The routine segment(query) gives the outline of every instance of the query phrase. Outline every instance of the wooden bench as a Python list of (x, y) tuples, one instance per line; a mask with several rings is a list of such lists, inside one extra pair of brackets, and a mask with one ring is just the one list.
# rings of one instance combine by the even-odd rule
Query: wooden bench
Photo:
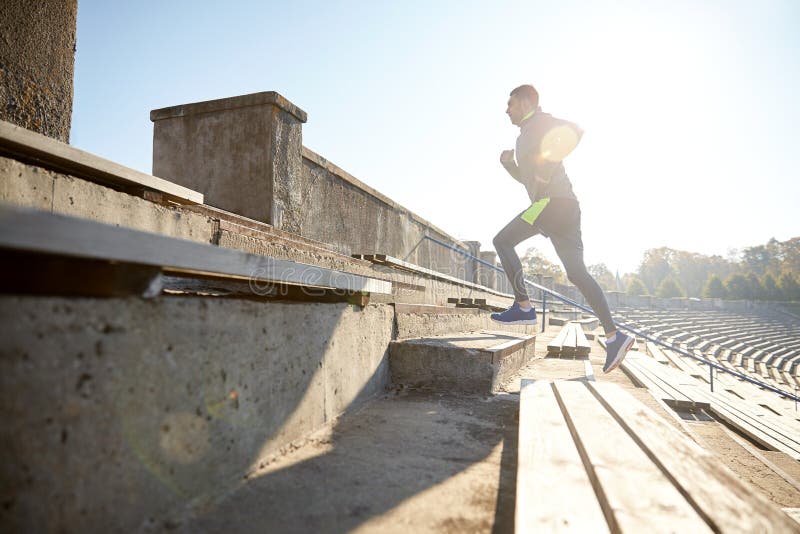
[(538, 532), (793, 532), (797, 527), (793, 520), (765, 498), (745, 485), (713, 454), (700, 447), (616, 384), (567, 381), (547, 382), (523, 379), (521, 387), (515, 526), (517, 533)]
[(588, 357), (591, 347), (580, 324), (576, 322), (568, 322), (547, 345), (548, 356), (553, 357), (572, 358), (579, 357), (583, 358)]
[[(667, 404), (677, 408), (686, 407), (702, 407), (715, 416), (769, 449), (783, 452), (795, 459), (800, 460), (800, 426), (790, 420), (785, 420), (764, 408), (749, 395), (742, 394), (743, 389), (738, 388), (740, 392), (726, 391), (728, 385), (733, 386), (730, 378), (724, 377), (713, 393), (709, 387), (681, 370), (660, 365), (652, 359), (632, 357), (630, 355), (622, 363), (623, 369), (644, 385)], [(706, 376), (698, 366), (694, 373), (701, 376)], [(689, 368), (696, 363), (684, 361), (683, 365)], [(666, 355), (671, 351), (664, 350)]]

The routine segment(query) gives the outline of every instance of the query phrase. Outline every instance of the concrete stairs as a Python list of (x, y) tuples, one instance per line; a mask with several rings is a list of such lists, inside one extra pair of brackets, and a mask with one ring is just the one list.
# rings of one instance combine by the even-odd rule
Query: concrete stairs
[(396, 337), (389, 345), (389, 364), (392, 383), (417, 388), (480, 394), (488, 394), (498, 391), (506, 380), (534, 357), (535, 334), (539, 330), (536, 325), (501, 325), (492, 321), (489, 312), (480, 309), (427, 305), (412, 305), (396, 303), (395, 307)]
[(389, 349), (389, 363), (392, 381), (397, 385), (435, 389), (452, 392), (456, 391), (472, 393), (487, 394), (500, 390), (502, 385), (517, 371), (534, 358), (535, 335), (480, 330), (475, 332), (465, 332), (449, 335), (391, 341)]

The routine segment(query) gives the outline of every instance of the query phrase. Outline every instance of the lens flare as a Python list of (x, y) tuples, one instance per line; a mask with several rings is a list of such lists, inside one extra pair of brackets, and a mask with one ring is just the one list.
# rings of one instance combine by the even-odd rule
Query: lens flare
[(556, 162), (562, 161), (576, 146), (579, 140), (577, 132), (572, 128), (566, 125), (561, 125), (553, 128), (544, 135), (540, 144), (540, 158), (545, 161)]

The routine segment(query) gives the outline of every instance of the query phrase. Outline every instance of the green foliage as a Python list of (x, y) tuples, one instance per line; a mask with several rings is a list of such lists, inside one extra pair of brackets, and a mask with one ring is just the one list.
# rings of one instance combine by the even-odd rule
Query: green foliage
[(751, 292), (750, 284), (746, 276), (740, 273), (735, 273), (728, 278), (725, 283), (728, 298), (735, 300), (740, 300), (750, 298)]
[(529, 248), (521, 259), (523, 270), (525, 277), (533, 281), (537, 279), (537, 275), (546, 276), (552, 276), (555, 283), (566, 283), (566, 277), (561, 267), (548, 260), (535, 248)]
[(649, 295), (648, 291), (644, 283), (637, 277), (631, 277), (627, 285), (626, 292), (629, 295), (637, 296), (644, 295)]
[(759, 278), (752, 272), (751, 272), (746, 275), (748, 284), (749, 294), (748, 299), (753, 300), (764, 300), (764, 289)]
[(780, 292), (777, 283), (775, 279), (771, 273), (767, 273), (761, 278), (761, 283), (763, 290), (763, 299), (771, 301), (775, 301), (780, 299)]
[[(706, 296), (711, 274), (726, 282), (723, 287), (732, 282), (734, 292), (720, 298), (786, 300), (790, 298), (800, 299), (800, 289), (796, 289), (800, 272), (800, 236), (782, 242), (771, 238), (766, 244), (729, 251), (727, 257), (709, 256), (663, 247), (646, 250), (636, 273), (651, 293), (655, 293), (665, 279), (672, 278), (685, 291), (687, 296)], [(786, 290), (776, 278), (780, 273), (789, 273), (791, 279), (785, 278)], [(714, 294), (721, 294), (718, 283), (714, 282)], [(730, 282), (733, 274), (740, 274), (744, 279), (736, 278)], [(777, 287), (777, 295), (773, 287), (773, 281)], [(769, 274), (772, 281), (765, 277)]]
[(793, 301), (800, 300), (800, 285), (792, 272), (783, 272), (780, 276), (777, 283), (780, 293), (779, 299), (783, 301)]
[(684, 292), (680, 287), (675, 280), (670, 277), (663, 280), (659, 286), (657, 291), (656, 296), (664, 298), (680, 297), (684, 297)]
[(703, 292), (703, 297), (708, 298), (726, 298), (726, 290), (720, 278), (715, 274), (711, 274), (706, 283)]

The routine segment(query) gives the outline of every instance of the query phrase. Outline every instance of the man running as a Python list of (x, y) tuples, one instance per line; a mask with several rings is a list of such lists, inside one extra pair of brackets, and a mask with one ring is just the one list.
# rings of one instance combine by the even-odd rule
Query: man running
[(581, 216), (580, 207), (562, 161), (576, 146), (584, 132), (576, 125), (541, 112), (538, 93), (532, 85), (523, 85), (511, 91), (506, 112), (514, 125), (519, 126), (521, 131), (516, 143), (516, 150), (504, 150), (499, 160), (511, 176), (525, 186), (532, 204), (504, 227), (494, 239), (493, 243), (515, 294), (515, 302), (508, 310), (491, 316), (494, 321), (505, 324), (536, 324), (536, 313), (530, 301), (525, 285), (521, 262), (514, 249), (516, 245), (538, 233), (550, 238), (571, 282), (579, 289), (601, 322), (607, 338), (607, 356), (603, 370), (606, 374), (619, 365), (634, 342), (633, 338), (617, 330), (605, 297), (599, 285), (588, 272), (584, 263), (580, 224)]

